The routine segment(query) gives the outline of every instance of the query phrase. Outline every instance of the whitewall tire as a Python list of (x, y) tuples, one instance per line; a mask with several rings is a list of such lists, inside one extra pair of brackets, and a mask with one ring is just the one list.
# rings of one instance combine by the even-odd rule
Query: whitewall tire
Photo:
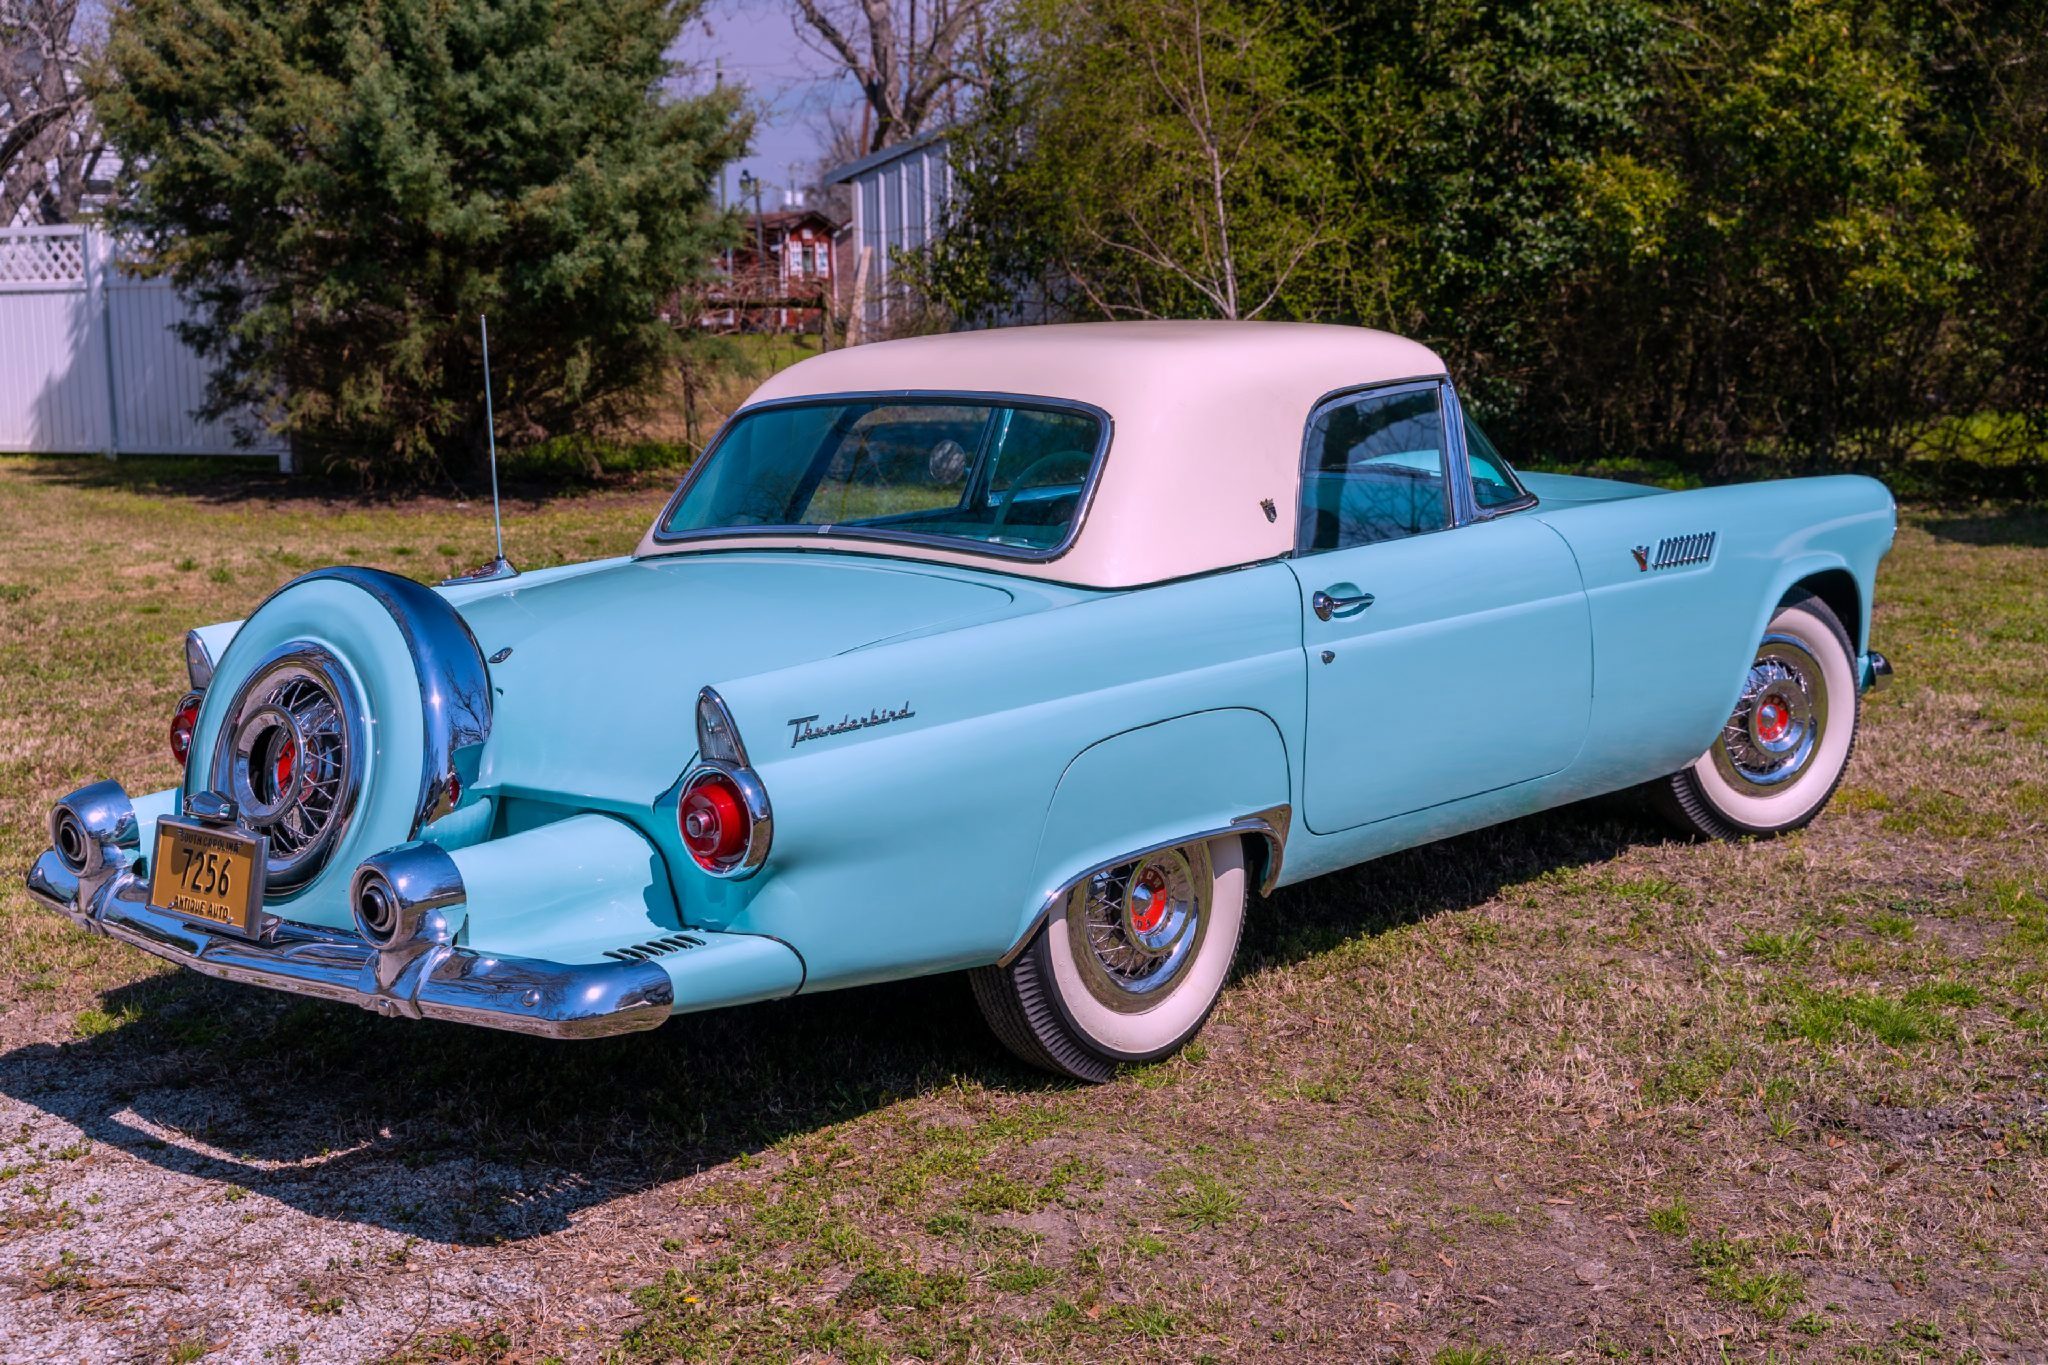
[(1179, 1050), (1200, 1030), (1217, 1002), (1237, 949), (1246, 901), (1246, 868), (1242, 839), (1232, 836), (1158, 851), (1084, 879), (1056, 904), (1027, 947), (1008, 966), (993, 966), (970, 973), (976, 1000), (998, 1037), (1019, 1057), (1037, 1067), (1082, 1080), (1107, 1081), (1120, 1065), (1158, 1060)]
[(1810, 824), (1839, 786), (1854, 746), (1861, 706), (1857, 659), (1846, 629), (1822, 598), (1800, 591), (1787, 598), (1770, 622), (1755, 655), (1736, 706), (1715, 743), (1694, 763), (1651, 787), (1659, 809), (1685, 833), (1720, 839), (1775, 835)]

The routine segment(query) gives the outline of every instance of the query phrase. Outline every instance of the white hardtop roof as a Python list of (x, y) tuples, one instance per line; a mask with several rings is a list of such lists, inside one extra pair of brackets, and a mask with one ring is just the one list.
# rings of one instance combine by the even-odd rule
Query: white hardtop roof
[(1340, 390), (1405, 379), (1441, 377), (1446, 367), (1429, 348), (1389, 333), (1334, 325), (1248, 322), (1126, 322), (1009, 328), (880, 342), (827, 353), (790, 367), (761, 384), (745, 405), (826, 395), (918, 392), (1003, 394), (1088, 403), (1110, 414), (1114, 436), (1079, 534), (1066, 553), (1049, 560), (1023, 561), (934, 546), (883, 544), (865, 538), (750, 534), (665, 544), (644, 536), (640, 555), (723, 548), (797, 545), (930, 559), (1097, 587), (1137, 586), (1284, 555), (1293, 548), (1302, 445), (1308, 415), (1320, 398)]

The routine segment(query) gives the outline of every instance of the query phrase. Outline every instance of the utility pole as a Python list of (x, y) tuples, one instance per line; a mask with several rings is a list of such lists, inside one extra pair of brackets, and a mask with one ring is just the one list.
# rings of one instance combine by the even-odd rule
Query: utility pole
[(740, 189), (742, 204), (750, 194), (754, 204), (757, 256), (757, 263), (762, 269), (766, 267), (765, 236), (762, 221), (762, 211), (761, 196), (763, 183), (759, 177), (752, 175), (749, 170), (743, 169), (740, 178)]
[(765, 285), (769, 265), (765, 245), (765, 229), (762, 221), (761, 200), (762, 180), (743, 167), (740, 175), (739, 186), (742, 206), (750, 194), (754, 202), (756, 249), (757, 254), (753, 274), (756, 281)]

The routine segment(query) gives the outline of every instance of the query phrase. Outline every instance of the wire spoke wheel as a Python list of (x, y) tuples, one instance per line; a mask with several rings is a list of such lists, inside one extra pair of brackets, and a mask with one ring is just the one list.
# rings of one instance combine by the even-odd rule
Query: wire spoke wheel
[(1081, 1080), (1105, 1081), (1122, 1065), (1170, 1056), (1196, 1034), (1214, 1008), (1236, 951), (1247, 893), (1243, 841), (1231, 836), (1154, 850), (1092, 872), (1075, 883), (1052, 907), (1044, 925), (1011, 962), (971, 973), (975, 997), (1001, 1040), (1028, 1063)]
[(1168, 990), (1185, 970), (1201, 940), (1209, 907), (1212, 876), (1205, 847), (1196, 846), (1193, 852), (1172, 848), (1094, 875), (1071, 892), (1066, 920), (1069, 934), (1078, 938), (1074, 953), (1092, 995), (1113, 1010), (1135, 1011), (1147, 1008), (1162, 990)]
[(1817, 816), (1842, 779), (1854, 744), (1860, 709), (1858, 660), (1842, 622), (1819, 596), (1796, 591), (1775, 612), (1744, 675), (1733, 708), (1707, 752), (1689, 766), (1651, 786), (1652, 797), (1662, 813), (1685, 833), (1712, 838), (1773, 835), (1802, 827)]
[(1827, 725), (1828, 702), (1822, 664), (1804, 644), (1789, 635), (1767, 634), (1748, 673), (1741, 696), (1713, 750), (1716, 764), (1727, 778), (1748, 788), (1767, 790), (1797, 778), (1809, 765)]
[(244, 823), (267, 836), (266, 885), (273, 891), (288, 892), (304, 885), (318, 873), (349, 822), (359, 785), (362, 749), (361, 708), (350, 677), (330, 652), (301, 640), (274, 651), (239, 688), (221, 728), (212, 767), (211, 784), (234, 799)]

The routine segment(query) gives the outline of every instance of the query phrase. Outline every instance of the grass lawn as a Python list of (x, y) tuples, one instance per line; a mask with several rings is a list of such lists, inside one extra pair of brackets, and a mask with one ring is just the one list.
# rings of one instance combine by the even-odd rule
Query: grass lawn
[[(1009, 1063), (950, 977), (680, 1019), (655, 1034), (570, 1046), (400, 1021), (206, 981), (69, 929), (18, 890), (51, 796), (99, 775), (143, 791), (175, 780), (164, 739), (186, 625), (238, 616), (296, 572), (341, 560), (434, 578), (488, 556), (486, 507), (300, 497), (288, 483), (146, 465), (0, 458), (0, 1339), (22, 1358), (279, 1361), (1436, 1359), (2042, 1359), (2048, 1343), (2048, 514), (1910, 512), (1882, 579), (1875, 634), (1900, 682), (1866, 704), (1862, 741), (1835, 805), (1804, 835), (1741, 846), (1676, 843), (1625, 797), (1542, 815), (1297, 887), (1253, 907), (1239, 970), (1204, 1038), (1181, 1057), (1091, 1090), (1056, 1084)], [(508, 509), (510, 553), (524, 566), (628, 551), (667, 491), (648, 482)]]

